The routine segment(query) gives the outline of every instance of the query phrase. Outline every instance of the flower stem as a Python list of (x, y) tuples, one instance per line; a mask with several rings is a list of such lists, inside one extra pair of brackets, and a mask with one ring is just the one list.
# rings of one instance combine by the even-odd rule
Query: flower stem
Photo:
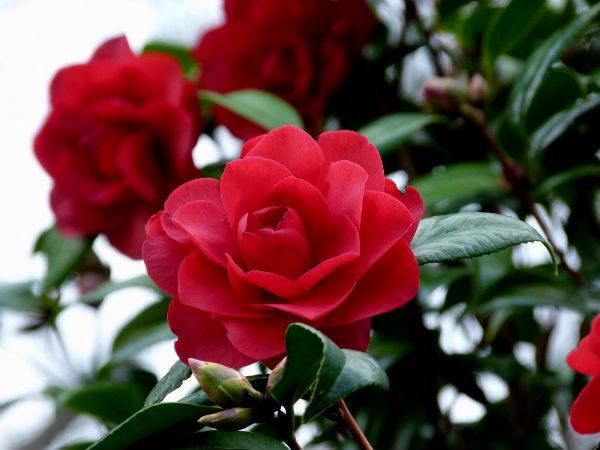
[(356, 422), (354, 418), (348, 409), (343, 399), (340, 399), (338, 403), (338, 408), (341, 415), (342, 420), (354, 439), (359, 445), (362, 450), (373, 450), (373, 448), (367, 439), (364, 435)]

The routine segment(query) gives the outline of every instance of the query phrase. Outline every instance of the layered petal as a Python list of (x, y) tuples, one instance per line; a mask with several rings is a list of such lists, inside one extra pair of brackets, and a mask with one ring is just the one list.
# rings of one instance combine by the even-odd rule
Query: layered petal
[(256, 360), (238, 351), (228, 339), (226, 330), (218, 320), (211, 318), (211, 315), (185, 305), (180, 302), (178, 298), (174, 298), (169, 306), (168, 319), (171, 329), (178, 337), (175, 343), (175, 350), (180, 359), (187, 363), (189, 357), (205, 361), (215, 362), (229, 367), (240, 368), (255, 362)]
[(600, 402), (600, 376), (595, 376), (583, 389), (573, 404), (570, 415), (570, 421), (574, 430), (582, 434), (588, 434), (600, 432), (600, 415), (598, 412), (598, 406)]

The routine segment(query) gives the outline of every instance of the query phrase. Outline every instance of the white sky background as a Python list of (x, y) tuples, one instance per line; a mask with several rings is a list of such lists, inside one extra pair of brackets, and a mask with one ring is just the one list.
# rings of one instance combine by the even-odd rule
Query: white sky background
[[(36, 237), (54, 221), (47, 201), (52, 182), (34, 158), (32, 142), (48, 111), (48, 85), (53, 75), (60, 67), (88, 60), (96, 47), (108, 38), (125, 33), (134, 51), (139, 51), (145, 43), (158, 39), (186, 44), (193, 44), (201, 32), (221, 21), (221, 0), (0, 0), (0, 189), (2, 204), (0, 236), (0, 283), (10, 283), (39, 277), (43, 274), (44, 262), (31, 254)], [(17, 336), (16, 331), (22, 323), (18, 315), (2, 314), (0, 335), (0, 403), (27, 393), (39, 391), (50, 381), (56, 382), (58, 377), (68, 384), (69, 371), (57, 355), (57, 345), (43, 333), (34, 333), (26, 337)], [(65, 341), (75, 366), (82, 370), (91, 363), (90, 355), (99, 340), (107, 347), (116, 329), (142, 306), (150, 301), (143, 293), (130, 290), (107, 301), (96, 320), (90, 308), (77, 306), (66, 311), (61, 321)], [(14, 448), (39, 430), (52, 418), (53, 411), (50, 402), (35, 398), (0, 413), (0, 448)], [(96, 248), (102, 259), (112, 267), (114, 279), (124, 279), (145, 272), (143, 262), (133, 262), (112, 249), (103, 241)], [(163, 374), (176, 358), (169, 344), (146, 356), (148, 367)], [(81, 439), (94, 438), (101, 430), (81, 422)], [(72, 433), (66, 443), (77, 437)]]

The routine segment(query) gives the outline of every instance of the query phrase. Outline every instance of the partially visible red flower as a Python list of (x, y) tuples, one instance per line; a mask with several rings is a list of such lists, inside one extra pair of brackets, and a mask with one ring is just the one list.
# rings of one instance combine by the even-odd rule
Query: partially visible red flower
[(571, 351), (567, 358), (568, 365), (574, 370), (585, 375), (589, 375), (593, 377), (590, 382), (586, 385), (577, 398), (572, 406), (570, 418), (571, 424), (574, 430), (582, 434), (588, 434), (600, 432), (600, 316), (600, 314), (594, 318), (590, 333), (582, 339), (577, 348)]
[[(209, 31), (202, 37), (194, 51), (194, 55), (201, 65), (200, 87), (224, 93), (247, 88), (261, 89), (276, 94), (291, 103), (301, 114), (310, 132), (315, 135), (321, 128), (326, 103), (334, 92), (341, 86), (369, 38), (375, 19), (365, 0), (225, 0), (226, 23)], [(223, 109), (217, 108), (215, 112), (217, 121), (224, 124), (239, 138), (248, 139), (264, 132), (261, 128)]]
[(123, 35), (110, 40), (98, 48), (89, 62), (64, 68), (55, 75), (50, 87), (51, 111), (34, 143), (35, 154), (54, 182), (50, 201), (59, 229), (64, 235), (81, 236), (104, 233), (116, 248), (131, 258), (141, 258), (141, 246), (145, 237), (144, 224), (152, 214), (159, 210), (168, 194), (176, 187), (200, 174), (193, 164), (192, 151), (200, 132), (200, 116), (193, 84), (185, 80), (178, 62), (167, 54), (151, 53), (135, 56)]
[(170, 327), (179, 338), (174, 347), (184, 363), (190, 358), (216, 362), (231, 367), (240, 367), (259, 360), (271, 362), (285, 352), (284, 334), (289, 323), (302, 322), (321, 330), (341, 347), (366, 350), (369, 340), (371, 317), (400, 307), (416, 295), (419, 282), (417, 261), (409, 246), (422, 214), (423, 202), (416, 190), (410, 187), (402, 194), (392, 181), (385, 178), (379, 153), (364, 136), (348, 131), (326, 132), (316, 140), (298, 128), (285, 126), (246, 142), (240, 159), (228, 163), (220, 180), (200, 179), (188, 182), (174, 191), (166, 201), (165, 208), (148, 222), (143, 252), (148, 273), (160, 288), (173, 297), (168, 316)]

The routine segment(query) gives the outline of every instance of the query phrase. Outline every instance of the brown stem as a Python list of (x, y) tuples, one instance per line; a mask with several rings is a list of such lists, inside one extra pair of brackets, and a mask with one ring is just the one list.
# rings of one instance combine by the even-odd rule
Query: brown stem
[(343, 399), (340, 399), (338, 403), (338, 408), (342, 419), (349, 432), (350, 432), (354, 439), (359, 445), (362, 450), (373, 450), (373, 448), (362, 432), (352, 415), (348, 409)]
[(581, 287), (587, 284), (583, 275), (574, 268), (567, 262), (565, 253), (557, 245), (549, 226), (539, 212), (532, 199), (524, 182), (526, 178), (524, 170), (504, 152), (488, 124), (482, 111), (470, 105), (462, 104), (461, 109), (462, 114), (479, 128), (483, 136), (495, 155), (502, 165), (504, 174), (524, 208), (535, 218), (544, 233), (562, 265), (573, 279), (577, 285)]
[(443, 76), (445, 73), (441, 60), (437, 51), (432, 47), (431, 42), (432, 32), (427, 29), (420, 16), (418, 10), (415, 0), (405, 0), (405, 7), (407, 10), (407, 16), (413, 17), (420, 32), (423, 36), (425, 40), (425, 45), (430, 55), (432, 63), (438, 76)]

